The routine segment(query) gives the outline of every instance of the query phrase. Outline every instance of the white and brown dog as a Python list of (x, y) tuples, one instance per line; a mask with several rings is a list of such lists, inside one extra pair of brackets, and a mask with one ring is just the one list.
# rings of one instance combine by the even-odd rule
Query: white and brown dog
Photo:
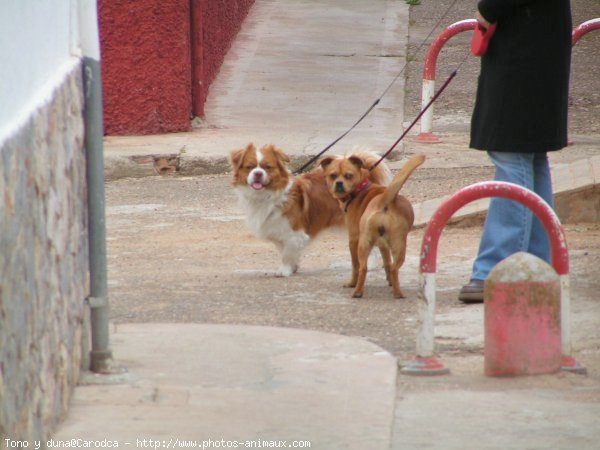
[[(303, 250), (316, 235), (328, 227), (344, 225), (344, 215), (337, 201), (328, 192), (323, 171), (319, 168), (294, 178), (288, 167), (289, 157), (281, 150), (273, 145), (266, 145), (259, 150), (252, 144), (248, 144), (245, 148), (231, 151), (230, 158), (233, 174), (232, 184), (238, 196), (239, 204), (244, 210), (248, 226), (258, 238), (273, 242), (281, 252), (282, 266), (276, 275), (289, 276), (297, 271), (300, 257)], [(386, 165), (381, 164), (369, 175), (374, 183), (387, 185), (391, 178), (391, 172)], [(375, 163), (379, 158), (376, 154), (369, 152), (357, 152), (367, 165)]]

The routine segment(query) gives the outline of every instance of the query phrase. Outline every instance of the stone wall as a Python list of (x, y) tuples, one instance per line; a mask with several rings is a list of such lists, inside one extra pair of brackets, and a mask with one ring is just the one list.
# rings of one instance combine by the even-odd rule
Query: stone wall
[(87, 212), (82, 81), (80, 64), (74, 69), (48, 99), (11, 138), (0, 145), (0, 448), (6, 448), (5, 439), (22, 440), (45, 440), (66, 412), (72, 391), (78, 380), (83, 353), (85, 299), (88, 291), (88, 263)]

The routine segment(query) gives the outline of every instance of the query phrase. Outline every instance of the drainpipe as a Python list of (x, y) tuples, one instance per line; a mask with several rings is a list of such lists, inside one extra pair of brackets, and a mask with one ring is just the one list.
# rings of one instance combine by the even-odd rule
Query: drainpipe
[(107, 373), (111, 372), (112, 354), (109, 344), (109, 311), (107, 275), (105, 211), (103, 144), (102, 96), (100, 54), (97, 11), (96, 0), (79, 1), (79, 31), (83, 60), (83, 73), (85, 101), (85, 135), (88, 205), (89, 259), (90, 281), (90, 296), (87, 300), (91, 308), (91, 339), (90, 370), (99, 373)]

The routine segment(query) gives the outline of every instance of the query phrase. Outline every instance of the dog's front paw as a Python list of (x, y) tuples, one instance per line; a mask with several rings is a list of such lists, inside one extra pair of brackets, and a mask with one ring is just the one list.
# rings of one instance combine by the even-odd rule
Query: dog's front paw
[(405, 294), (404, 296), (403, 292), (399, 289), (393, 292), (393, 294), (394, 298), (400, 299), (401, 298), (405, 298)]
[(298, 266), (283, 265), (280, 268), (276, 273), (275, 276), (280, 277), (288, 277), (295, 273), (298, 269)]
[(362, 298), (363, 295), (363, 291), (361, 290), (355, 290), (352, 295), (353, 298)]
[(343, 287), (348, 288), (355, 288), (356, 286), (356, 281), (352, 280), (350, 280), (350, 281), (344, 284), (343, 283)]

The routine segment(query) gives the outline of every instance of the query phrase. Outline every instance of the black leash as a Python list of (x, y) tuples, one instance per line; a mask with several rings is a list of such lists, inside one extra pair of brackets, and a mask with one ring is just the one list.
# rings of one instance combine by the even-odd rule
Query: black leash
[(427, 36), (422, 40), (412, 56), (407, 55), (405, 63), (401, 69), (378, 98), (373, 103), (353, 125), (342, 134), (314, 156), (306, 163), (298, 169), (294, 171), (294, 174), (298, 174), (302, 172), (311, 165), (326, 152), (346, 136), (357, 126), (361, 123), (364, 119), (379, 103), (395, 83), (399, 77), (403, 74), (410, 60), (414, 59), (421, 49), (439, 26), (457, 2), (459, 0), (453, 0), (442, 16), (438, 20)]
[(467, 52), (467, 54), (458, 65), (431, 99), (419, 113), (411, 123), (404, 131), (402, 134), (394, 143), (381, 157), (369, 170), (371, 171), (381, 163), (393, 150), (398, 144), (410, 131), (423, 115), (436, 100), (440, 96), (457, 74), (459, 69), (460, 69), (468, 57), (469, 55)]
[(428, 103), (420, 112), (409, 126), (405, 130), (402, 134), (394, 143), (380, 158), (369, 170), (371, 171), (375, 169), (394, 149), (398, 144), (408, 133), (418, 121), (427, 110), (437, 99), (456, 75), (458, 70), (455, 70), (447, 79), (440, 89), (439, 89)]
[(381, 100), (382, 96), (377, 99), (361, 117), (347, 130), (341, 135), (333, 141), (301, 167), (294, 172), (296, 174), (302, 173), (305, 169), (311, 165), (328, 150), (336, 144), (348, 134), (369, 114)]
[(444, 91), (457, 74), (459, 69), (460, 69), (468, 57), (469, 55), (467, 52), (467, 54), (458, 65), (431, 99), (419, 113), (411, 123), (404, 131), (402, 134), (394, 143), (380, 158), (369, 170), (371, 171), (375, 169), (393, 150), (398, 144), (408, 133), (419, 120), (422, 116)]

